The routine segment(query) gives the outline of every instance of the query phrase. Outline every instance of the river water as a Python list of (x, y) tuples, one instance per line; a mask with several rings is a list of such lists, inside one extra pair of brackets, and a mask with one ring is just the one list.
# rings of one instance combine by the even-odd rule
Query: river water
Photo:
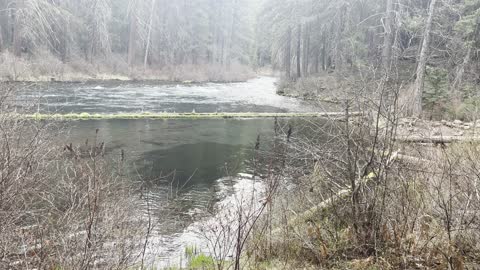
[(233, 83), (225, 84), (215, 83), (193, 84), (172, 84), (160, 82), (127, 82), (113, 81), (101, 83), (58, 83), (54, 82), (49, 84), (35, 85), (26, 91), (21, 97), (27, 100), (38, 100), (41, 105), (40, 112), (61, 113), (81, 112), (94, 113), (149, 112), (184, 112), (188, 113), (193, 111), (201, 113), (220, 112), (310, 112), (317, 109), (310, 103), (276, 95), (275, 84), (276, 79), (272, 77), (259, 77), (243, 83)]
[[(262, 149), (267, 150), (274, 131), (274, 119), (172, 120), (109, 120), (75, 121), (67, 123), (68, 131), (65, 143), (81, 144), (87, 139), (92, 139), (98, 129), (98, 141), (105, 142), (107, 155), (118, 157), (123, 150), (126, 159), (142, 177), (142, 181), (150, 180), (148, 193), (152, 201), (150, 207), (155, 223), (163, 225), (156, 227), (148, 249), (150, 263), (161, 267), (178, 263), (186, 246), (202, 245), (202, 239), (194, 230), (210, 219), (215, 218), (215, 214), (208, 214), (213, 204), (224, 204), (239, 194), (252, 192), (263, 188), (247, 177), (253, 173), (253, 151), (258, 135), (262, 140)], [(185, 85), (158, 83), (130, 83), (120, 82), (77, 84), (67, 84), (55, 83), (37, 86), (25, 92), (19, 100), (39, 100), (38, 111), (56, 113), (181, 112), (305, 112), (318, 111), (319, 107), (310, 103), (275, 95), (275, 78), (261, 77), (243, 83), (218, 84), (214, 83)], [(174, 212), (165, 216), (165, 199), (172, 195), (172, 189), (175, 193)], [(288, 121), (298, 120), (282, 120), (282, 125), (288, 125)]]

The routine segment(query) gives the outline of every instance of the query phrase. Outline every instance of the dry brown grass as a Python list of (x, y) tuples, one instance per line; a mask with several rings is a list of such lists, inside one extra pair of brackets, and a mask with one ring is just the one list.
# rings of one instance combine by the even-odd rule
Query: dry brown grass
[(97, 58), (94, 63), (87, 61), (83, 57), (73, 56), (64, 63), (63, 63), (46, 50), (41, 50), (33, 56), (16, 57), (12, 53), (5, 51), (0, 54), (0, 80), (5, 81), (76, 81), (99, 80), (158, 80), (188, 82), (208, 82), (213, 81), (224, 82), (245, 81), (255, 76), (255, 74), (252, 69), (244, 65), (233, 63), (229, 69), (220, 65), (198, 64), (200, 65), (182, 64), (184, 65), (150, 67), (146, 70), (142, 67), (138, 66), (130, 68), (122, 57), (118, 55), (112, 55), (107, 58)]
[[(263, 263), (273, 260), (285, 261), (288, 265), (316, 265), (324, 269), (477, 269), (480, 265), (480, 195), (480, 145), (476, 143), (462, 143), (443, 146), (427, 145), (406, 145), (393, 140), (397, 126), (393, 118), (393, 123), (389, 126), (376, 127), (375, 122), (367, 121), (357, 124), (336, 123), (326, 124), (313, 124), (307, 127), (296, 127), (313, 130), (317, 137), (294, 138), (287, 144), (289, 155), (290, 172), (294, 172), (289, 188), (281, 188), (278, 195), (272, 203), (272, 212), (264, 217), (265, 226), (274, 230), (261, 228), (251, 244), (252, 257)], [(318, 209), (321, 204), (331, 198), (335, 198), (334, 203)], [(405, 155), (415, 157), (415, 159), (402, 159)], [(355, 179), (355, 187), (352, 192), (352, 179)]]

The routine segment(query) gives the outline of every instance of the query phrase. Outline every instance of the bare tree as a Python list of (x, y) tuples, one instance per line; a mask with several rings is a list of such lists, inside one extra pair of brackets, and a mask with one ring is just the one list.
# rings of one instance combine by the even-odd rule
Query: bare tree
[(412, 96), (412, 100), (411, 107), (408, 114), (417, 117), (421, 117), (423, 112), (423, 91), (425, 80), (425, 73), (429, 54), (430, 48), (431, 30), (432, 32), (433, 18), (435, 13), (436, 5), (437, 0), (431, 0), (428, 11), (428, 16), (426, 21), (425, 28), (423, 34), (423, 40), (422, 44), (420, 48), (420, 53), (417, 65), (416, 78), (411, 90)]
[(292, 29), (289, 27), (287, 30), (286, 36), (284, 56), (285, 75), (288, 81), (291, 77), (291, 54), (292, 34)]
[(382, 57), (384, 69), (388, 72), (390, 69), (392, 55), (392, 50), (394, 35), (394, 24), (395, 12), (393, 8), (393, 0), (387, 0), (386, 9), (386, 13), (384, 23), (385, 34), (383, 46), (383, 50)]
[(128, 50), (128, 64), (131, 68), (135, 60), (136, 51), (137, 37), (137, 27), (138, 23), (137, 12), (137, 2), (136, 0), (132, 0), (129, 4), (129, 29)]
[(16, 0), (15, 3), (15, 17), (13, 29), (13, 48), (14, 53), (16, 56), (20, 56), (22, 52), (22, 37), (24, 29), (23, 30), (24, 19), (25, 19), (23, 14), (25, 11), (25, 4), (24, 0)]
[(156, 2), (156, 0), (151, 0), (150, 15), (148, 26), (148, 32), (146, 42), (144, 58), (144, 70), (148, 69), (147, 68), (149, 53), (150, 55), (151, 37), (153, 28), (154, 16), (154, 10)]

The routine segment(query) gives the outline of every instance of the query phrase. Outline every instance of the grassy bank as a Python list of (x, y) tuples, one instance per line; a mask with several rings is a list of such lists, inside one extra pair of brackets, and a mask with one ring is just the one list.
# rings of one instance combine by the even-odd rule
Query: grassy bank
[[(247, 112), (245, 113), (133, 113), (111, 114), (98, 114), (80, 113), (58, 114), (41, 114), (41, 113), (26, 115), (20, 115), (15, 117), (20, 117), (37, 120), (106, 120), (121, 119), (125, 120), (132, 119), (229, 119), (262, 118), (292, 118), (296, 117), (319, 118), (323, 117), (328, 118), (344, 117), (344, 113), (329, 112), (323, 113), (259, 113)], [(360, 113), (353, 112), (350, 116), (359, 116)]]

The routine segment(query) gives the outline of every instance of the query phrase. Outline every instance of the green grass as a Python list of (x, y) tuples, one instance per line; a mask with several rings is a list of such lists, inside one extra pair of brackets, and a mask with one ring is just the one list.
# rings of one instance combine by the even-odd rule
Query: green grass
[[(80, 113), (58, 114), (43, 114), (39, 113), (27, 115), (20, 115), (20, 117), (36, 120), (101, 120), (122, 119), (126, 120), (131, 119), (230, 119), (234, 118), (238, 119), (245, 118), (286, 118), (305, 117), (309, 118), (324, 117), (342, 117), (344, 113), (253, 113), (249, 112), (245, 113), (150, 113), (132, 113), (110, 114), (98, 114)], [(351, 116), (359, 116), (361, 113), (352, 113)]]
[(189, 262), (188, 269), (215, 269), (215, 262), (213, 258), (204, 254), (199, 254), (192, 257)]
[(185, 256), (188, 261), (188, 269), (215, 269), (215, 260), (210, 256), (208, 256), (198, 251), (196, 246), (187, 246), (185, 249)]

